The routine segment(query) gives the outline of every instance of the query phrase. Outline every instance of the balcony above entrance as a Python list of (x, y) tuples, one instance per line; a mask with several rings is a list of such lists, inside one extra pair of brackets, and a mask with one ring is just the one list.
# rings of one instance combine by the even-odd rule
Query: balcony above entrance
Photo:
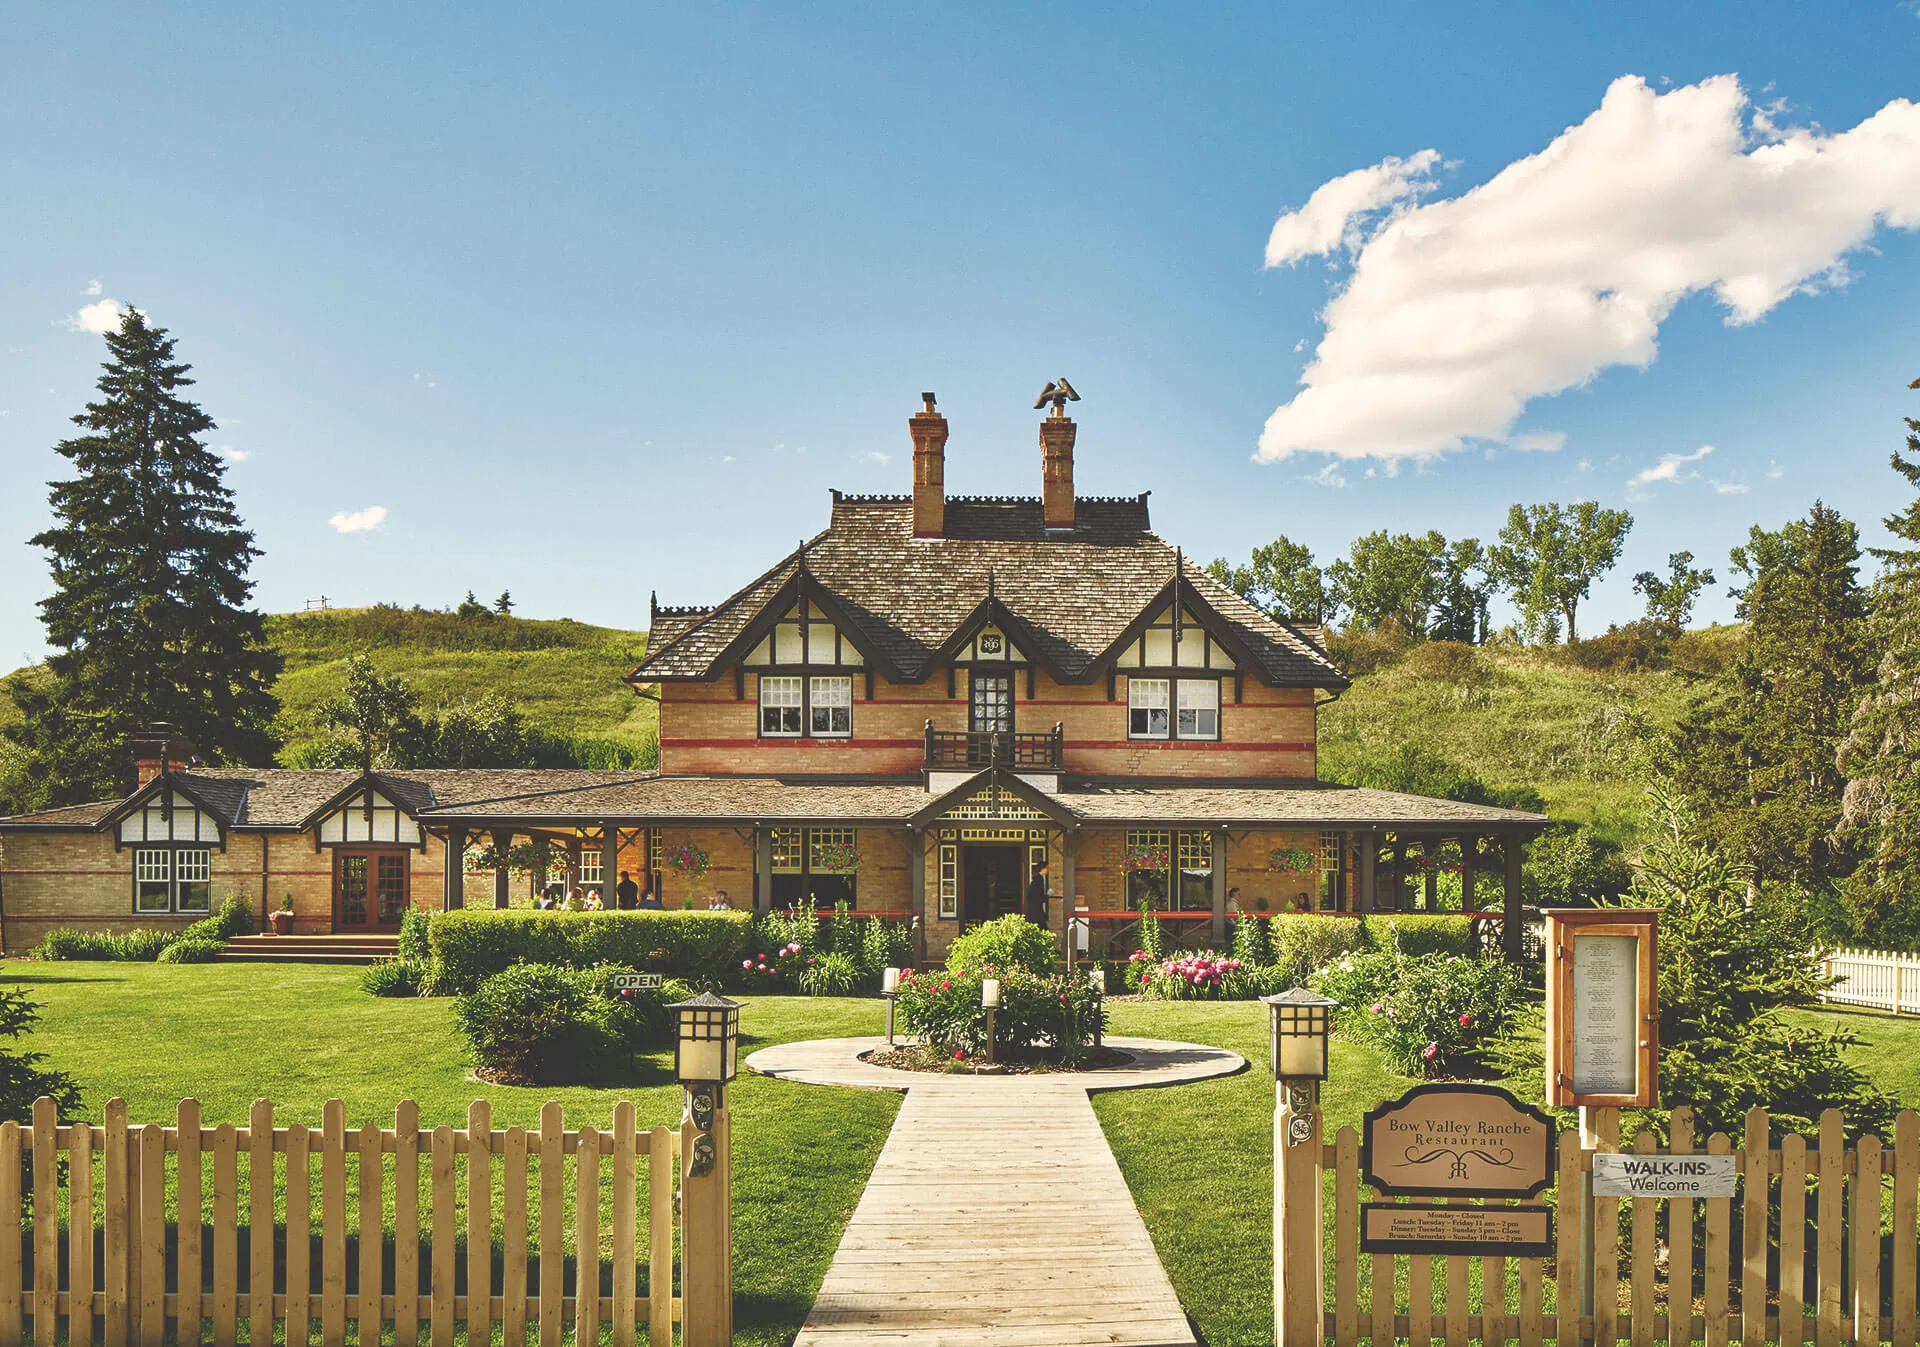
[(942, 793), (986, 768), (997, 767), (1012, 772), (1046, 793), (1057, 793), (1064, 764), (1064, 729), (1058, 722), (1047, 732), (1027, 733), (994, 730), (938, 731), (930, 719), (925, 726), (923, 767), (930, 792)]

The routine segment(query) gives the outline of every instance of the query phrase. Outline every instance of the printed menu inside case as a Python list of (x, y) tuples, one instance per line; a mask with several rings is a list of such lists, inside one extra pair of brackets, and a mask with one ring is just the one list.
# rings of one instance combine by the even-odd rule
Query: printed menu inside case
[(1574, 1092), (1581, 1094), (1628, 1095), (1637, 1090), (1638, 1033), (1637, 940), (1630, 935), (1575, 935), (1572, 992)]
[(1550, 1210), (1543, 1206), (1441, 1206), (1418, 1204), (1364, 1203), (1361, 1210), (1361, 1245), (1363, 1252), (1382, 1253), (1498, 1255), (1522, 1257), (1544, 1257), (1552, 1255), (1552, 1224)]

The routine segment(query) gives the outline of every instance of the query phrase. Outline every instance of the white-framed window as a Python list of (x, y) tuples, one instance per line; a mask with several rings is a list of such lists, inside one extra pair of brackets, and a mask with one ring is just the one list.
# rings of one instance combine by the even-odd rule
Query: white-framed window
[(1212, 740), (1219, 738), (1219, 708), (1220, 686), (1217, 680), (1180, 679), (1177, 683), (1177, 734), (1179, 738)]
[(209, 913), (211, 908), (210, 851), (202, 849), (176, 851), (174, 855), (175, 885), (175, 909), (183, 913)]
[(138, 913), (167, 912), (171, 907), (172, 852), (160, 849), (142, 849), (134, 853), (135, 874), (134, 911)]
[(852, 678), (848, 676), (818, 676), (810, 679), (809, 698), (809, 718), (810, 734), (815, 737), (847, 737), (851, 735), (852, 705)]
[(211, 850), (201, 848), (141, 848), (134, 852), (134, 912), (139, 913), (163, 913), (175, 911), (202, 915), (211, 909)]
[(1169, 733), (1169, 712), (1170, 680), (1129, 678), (1128, 683), (1129, 709), (1129, 737), (1166, 739)]
[(957, 918), (958, 900), (958, 846), (951, 844), (941, 844), (938, 850), (938, 892), (939, 916), (944, 919)]
[(763, 737), (800, 737), (803, 733), (803, 680), (797, 676), (763, 676), (759, 680), (760, 732)]
[(581, 851), (578, 877), (580, 885), (598, 887), (602, 885), (603, 879), (602, 866), (603, 854), (597, 846), (585, 846)]

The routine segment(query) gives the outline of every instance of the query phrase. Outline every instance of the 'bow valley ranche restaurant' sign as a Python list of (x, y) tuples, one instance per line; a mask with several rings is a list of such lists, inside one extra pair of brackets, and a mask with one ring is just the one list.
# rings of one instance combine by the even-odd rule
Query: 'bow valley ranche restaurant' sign
[[(1496, 1087), (1477, 1085), (1418, 1086), (1398, 1100), (1365, 1114), (1362, 1159), (1364, 1178), (1381, 1196), (1511, 1198), (1535, 1198), (1554, 1182), (1557, 1130), (1549, 1116)], [(1463, 1253), (1545, 1256), (1551, 1253), (1551, 1220), (1545, 1206), (1502, 1207), (1434, 1206), (1424, 1204), (1364, 1203), (1361, 1224), (1362, 1246), (1366, 1252)]]

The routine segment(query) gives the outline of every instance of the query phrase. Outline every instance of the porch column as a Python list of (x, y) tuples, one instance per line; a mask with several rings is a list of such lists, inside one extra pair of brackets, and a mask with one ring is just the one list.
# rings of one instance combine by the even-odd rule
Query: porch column
[(1458, 840), (1463, 865), (1461, 889), (1463, 911), (1470, 912), (1477, 910), (1476, 893), (1476, 871), (1480, 856), (1478, 835), (1462, 835)]
[(908, 907), (910, 915), (910, 928), (914, 933), (914, 956), (916, 964), (924, 961), (926, 932), (928, 924), (926, 897), (926, 836), (925, 831), (909, 826), (908, 864), (910, 888)]
[(1437, 907), (1437, 864), (1443, 849), (1444, 837), (1430, 836), (1422, 840), (1423, 882), (1423, 908), (1434, 911)]
[(1076, 953), (1074, 930), (1077, 882), (1076, 869), (1077, 852), (1080, 834), (1077, 829), (1069, 829), (1062, 832), (1062, 903), (1065, 919), (1065, 943), (1067, 968), (1071, 973)]
[(466, 843), (466, 830), (458, 826), (449, 826), (446, 837), (446, 845), (443, 884), (443, 910), (454, 910), (464, 906), (464, 855)]
[(507, 860), (513, 838), (513, 832), (496, 830), (491, 834), (496, 860), (494, 880), (494, 905), (496, 909), (504, 909), (510, 906), (510, 878)]
[(1215, 949), (1223, 949), (1227, 936), (1226, 924), (1227, 862), (1228, 835), (1225, 828), (1215, 828), (1212, 837), (1211, 901), (1212, 909), (1211, 931)]
[(1378, 844), (1376, 836), (1369, 832), (1357, 834), (1359, 850), (1358, 893), (1356, 897), (1356, 912), (1364, 914), (1372, 913), (1377, 906), (1376, 873)]
[(534, 846), (534, 856), (531, 872), (531, 883), (532, 895), (535, 900), (545, 891), (548, 881), (548, 863), (551, 852), (548, 839), (542, 835), (530, 834), (530, 841)]
[(565, 882), (565, 891), (570, 894), (578, 889), (580, 881), (583, 840), (577, 830), (567, 843), (567, 859), (568, 871)]
[(619, 851), (617, 826), (612, 821), (602, 821), (601, 865), (601, 900), (604, 908), (611, 910), (617, 908), (618, 856)]
[(1507, 834), (1503, 840), (1505, 867), (1505, 880), (1503, 914), (1503, 940), (1506, 957), (1510, 962), (1519, 963), (1522, 957), (1522, 870), (1523, 850), (1520, 835), (1515, 831)]
[(771, 831), (765, 824), (756, 824), (754, 828), (753, 844), (754, 852), (754, 910), (763, 916), (769, 913), (772, 905), (771, 840)]
[(1392, 871), (1391, 910), (1398, 912), (1405, 908), (1407, 901), (1407, 893), (1405, 880), (1406, 842), (1404, 835), (1396, 834), (1392, 852)]

